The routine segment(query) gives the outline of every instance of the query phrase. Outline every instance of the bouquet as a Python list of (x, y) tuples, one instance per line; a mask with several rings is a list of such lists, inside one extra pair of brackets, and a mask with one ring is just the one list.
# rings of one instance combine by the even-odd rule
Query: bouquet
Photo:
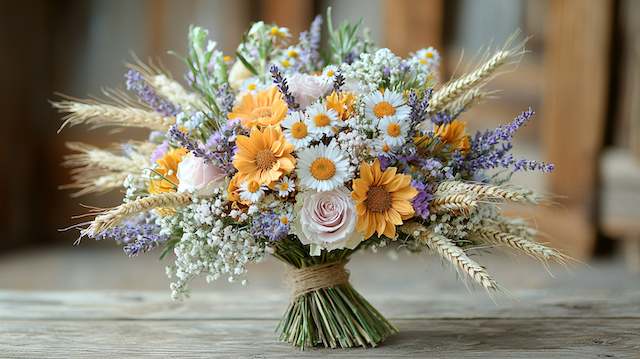
[(373, 347), (398, 330), (351, 286), (345, 266), (354, 252), (394, 245), (415, 252), (432, 252), (451, 264), (463, 278), (490, 291), (501, 289), (484, 268), (469, 256), (468, 249), (507, 247), (544, 261), (564, 261), (566, 256), (533, 240), (537, 232), (523, 220), (504, 217), (499, 207), (503, 201), (539, 204), (546, 198), (532, 191), (507, 184), (514, 171), (552, 171), (553, 165), (512, 156), (512, 136), (534, 116), (529, 108), (501, 127), (470, 135), (463, 120), (467, 108), (488, 96), (482, 87), (505, 66), (518, 62), (524, 47), (511, 41), (486, 57), (486, 61), (467, 74), (443, 84), (438, 83), (439, 52), (429, 46), (402, 59), (388, 49), (376, 47), (356, 23), (334, 27), (328, 11), (326, 47), (321, 46), (322, 17), (318, 16), (295, 43), (288, 29), (259, 21), (251, 26), (233, 55), (222, 54), (201, 27), (190, 28), (184, 87), (158, 65), (135, 62), (126, 73), (126, 90), (105, 90), (105, 100), (64, 99), (52, 104), (65, 114), (63, 127), (82, 124), (92, 127), (133, 127), (149, 129), (149, 138), (102, 149), (81, 143), (67, 144), (76, 153), (67, 156), (65, 164), (72, 168), (72, 183), (63, 187), (76, 190), (76, 195), (120, 189), (125, 194), (121, 205), (109, 209), (91, 208), (89, 222), (77, 224), (81, 238), (113, 239), (132, 257), (159, 248), (161, 257), (171, 256), (173, 263), (167, 268), (173, 299), (188, 295), (188, 282), (199, 275), (211, 281), (224, 277), (245, 283), (246, 265), (270, 255), (285, 263), (292, 291), (290, 303), (278, 327), (280, 339), (298, 347)]

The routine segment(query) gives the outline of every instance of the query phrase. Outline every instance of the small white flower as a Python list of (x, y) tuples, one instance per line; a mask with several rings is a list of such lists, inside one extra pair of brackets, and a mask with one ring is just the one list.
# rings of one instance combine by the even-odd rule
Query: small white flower
[(384, 142), (392, 147), (400, 146), (404, 144), (409, 131), (409, 123), (406, 119), (402, 119), (397, 116), (386, 116), (381, 119), (377, 127), (380, 132), (382, 138)]
[(240, 186), (240, 193), (239, 195), (242, 200), (249, 201), (253, 203), (258, 202), (263, 196), (266, 190), (266, 186), (260, 184), (256, 181), (251, 180), (243, 182)]
[(295, 190), (295, 185), (294, 181), (290, 178), (285, 176), (277, 183), (276, 184), (274, 189), (275, 189), (280, 197), (286, 197)]
[(335, 77), (335, 76), (338, 72), (338, 67), (334, 65), (330, 65), (326, 67), (325, 67), (320, 77), (325, 82), (333, 84)]
[(374, 144), (373, 150), (374, 149), (377, 155), (388, 156), (392, 154), (393, 147), (387, 143), (384, 139), (378, 139)]
[(309, 123), (309, 119), (301, 112), (297, 111), (289, 114), (280, 125), (284, 128), (284, 133), (287, 140), (290, 143), (297, 149), (302, 148), (306, 148), (312, 140), (316, 139), (316, 135), (310, 132)]
[(365, 108), (365, 113), (369, 119), (373, 121), (382, 119), (383, 117), (390, 116), (395, 116), (401, 119), (404, 119), (408, 117), (410, 113), (410, 108), (406, 104), (401, 94), (397, 92), (389, 90), (385, 90), (384, 92), (376, 91), (368, 95), (364, 98)]
[(290, 32), (288, 28), (284, 27), (283, 27), (274, 26), (270, 28), (269, 33), (270, 36), (276, 39), (285, 39), (291, 37), (291, 36)]
[(347, 154), (338, 148), (336, 142), (332, 140), (329, 145), (321, 144), (301, 151), (298, 155), (298, 164), (297, 173), (300, 183), (303, 187), (319, 191), (329, 191), (344, 184), (349, 178), (349, 158)]
[(312, 133), (321, 134), (325, 135), (330, 136), (334, 134), (334, 127), (338, 125), (338, 116), (336, 112), (332, 109), (327, 109), (324, 105), (319, 103), (316, 103), (308, 107), (307, 111), (310, 121), (310, 130)]
[(432, 47), (427, 48), (416, 51), (416, 56), (421, 64), (425, 64), (431, 67), (438, 66), (440, 62), (440, 56), (437, 50)]

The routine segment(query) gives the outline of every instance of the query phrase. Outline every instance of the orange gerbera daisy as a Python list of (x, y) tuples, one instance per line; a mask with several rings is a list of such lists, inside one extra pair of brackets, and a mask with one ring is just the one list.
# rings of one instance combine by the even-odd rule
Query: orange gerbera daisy
[(238, 147), (238, 151), (235, 156), (233, 162), (234, 167), (239, 170), (238, 177), (239, 184), (247, 180), (253, 180), (261, 184), (268, 184), (279, 179), (284, 174), (291, 172), (295, 167), (295, 159), (292, 154), (294, 148), (292, 144), (288, 143), (284, 137), (280, 128), (275, 126), (270, 126), (260, 130), (254, 127), (251, 131), (249, 136), (237, 136), (236, 143)]
[(177, 148), (169, 151), (161, 158), (156, 161), (157, 166), (154, 170), (157, 174), (161, 175), (161, 178), (155, 179), (150, 181), (148, 188), (149, 194), (156, 194), (168, 192), (174, 192), (178, 189), (176, 187), (179, 183), (177, 176), (178, 165), (187, 153), (186, 148)]
[(360, 166), (360, 177), (353, 181), (352, 197), (356, 204), (356, 211), (358, 218), (356, 229), (363, 234), (366, 240), (376, 232), (378, 236), (383, 235), (392, 239), (396, 237), (396, 226), (402, 224), (404, 220), (413, 217), (414, 211), (411, 201), (419, 192), (411, 185), (411, 176), (396, 173), (397, 169), (389, 166), (383, 173), (377, 158), (372, 165), (363, 162)]
[(239, 104), (234, 107), (233, 111), (229, 115), (229, 119), (239, 119), (244, 127), (251, 128), (258, 126), (263, 127), (279, 124), (286, 116), (288, 108), (286, 103), (283, 99), (279, 90), (274, 86), (267, 90), (261, 91), (254, 95), (250, 93), (243, 96)]
[(466, 127), (465, 121), (455, 120), (450, 123), (439, 125), (435, 127), (434, 132), (435, 136), (439, 137), (442, 142), (453, 146), (457, 149), (464, 152), (470, 149), (470, 141), (468, 136), (465, 131)]
[(355, 101), (355, 97), (352, 93), (348, 92), (344, 92), (339, 94), (334, 91), (326, 99), (326, 107), (329, 109), (333, 109), (338, 114), (340, 119), (346, 120), (352, 116), (353, 112), (353, 108)]

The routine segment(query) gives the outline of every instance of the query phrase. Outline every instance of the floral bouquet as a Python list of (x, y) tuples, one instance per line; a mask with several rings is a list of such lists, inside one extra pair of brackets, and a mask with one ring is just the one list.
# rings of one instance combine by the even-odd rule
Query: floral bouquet
[(277, 329), (282, 340), (298, 347), (374, 347), (398, 330), (352, 287), (345, 266), (354, 252), (393, 244), (415, 252), (431, 251), (452, 264), (464, 278), (488, 290), (499, 290), (499, 285), (467, 252), (469, 248), (506, 246), (544, 261), (566, 259), (562, 254), (533, 240), (536, 233), (522, 220), (502, 217), (499, 205), (505, 201), (539, 204), (544, 198), (532, 191), (506, 184), (512, 172), (529, 170), (552, 171), (551, 164), (516, 158), (510, 153), (513, 134), (534, 116), (531, 110), (524, 111), (508, 124), (470, 136), (462, 119), (469, 106), (488, 96), (482, 87), (506, 65), (515, 63), (523, 53), (522, 44), (508, 44), (491, 54), (481, 66), (445, 84), (438, 85), (439, 53), (428, 47), (403, 58), (372, 44), (356, 24), (333, 25), (328, 11), (326, 48), (321, 48), (322, 17), (318, 16), (294, 44), (288, 29), (259, 22), (253, 24), (232, 56), (225, 56), (208, 37), (207, 31), (197, 27), (190, 28), (188, 53), (183, 59), (187, 68), (185, 88), (158, 66), (137, 61), (126, 73), (126, 91), (105, 90), (106, 101), (66, 99), (52, 104), (66, 115), (64, 125), (136, 127), (150, 130), (148, 140), (128, 142), (107, 150), (80, 143), (67, 144), (75, 153), (66, 157), (66, 165), (72, 167), (73, 182), (65, 187), (77, 190), (75, 195), (124, 189), (123, 204), (111, 209), (90, 208), (91, 221), (77, 225), (82, 237), (115, 239), (130, 257), (159, 248), (162, 256), (172, 255), (174, 263), (167, 268), (174, 299), (188, 294), (187, 282), (202, 274), (209, 282), (226, 276), (229, 281), (242, 280), (248, 263), (258, 261), (269, 254), (285, 263), (292, 292), (290, 303)]

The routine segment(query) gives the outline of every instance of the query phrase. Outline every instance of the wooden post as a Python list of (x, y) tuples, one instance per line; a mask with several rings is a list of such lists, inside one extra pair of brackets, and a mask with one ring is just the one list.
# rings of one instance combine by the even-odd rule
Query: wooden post
[(400, 56), (406, 56), (408, 53), (424, 47), (432, 46), (443, 52), (442, 45), (444, 1), (440, 0), (384, 0), (384, 20), (385, 46), (390, 48), (392, 51)]
[(546, 83), (543, 101), (543, 136), (548, 159), (556, 164), (556, 169), (550, 177), (550, 191), (566, 198), (561, 201), (564, 208), (582, 218), (582, 228), (576, 228), (576, 232), (589, 234), (583, 241), (584, 248), (577, 251), (591, 250), (594, 243), (596, 231), (596, 210), (597, 206), (599, 157), (603, 143), (609, 84), (609, 62), (610, 40), (614, 7), (612, 1), (594, 0), (561, 0), (549, 2), (549, 12), (545, 54)]
[(311, 0), (260, 0), (260, 14), (259, 19), (268, 23), (272, 22), (290, 29), (291, 33), (295, 36), (299, 33), (308, 29), (314, 15), (314, 2)]

